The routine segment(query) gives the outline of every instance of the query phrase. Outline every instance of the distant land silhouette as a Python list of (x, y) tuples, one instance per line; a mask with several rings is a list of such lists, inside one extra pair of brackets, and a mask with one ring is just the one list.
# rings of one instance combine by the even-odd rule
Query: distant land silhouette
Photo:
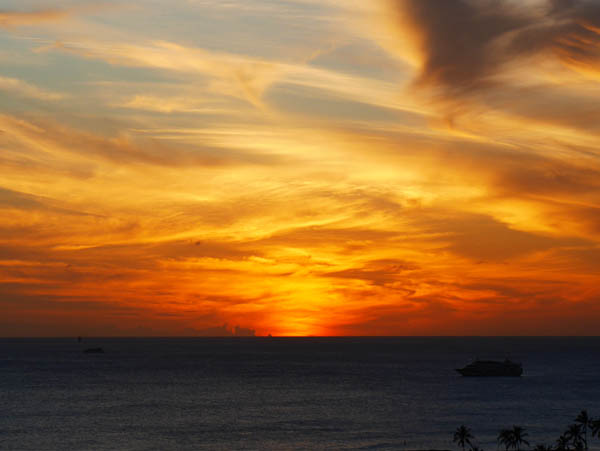
[(221, 326), (212, 327), (198, 330), (196, 331), (196, 335), (202, 337), (255, 337), (255, 330), (250, 328), (245, 328), (237, 325), (232, 328), (226, 323)]

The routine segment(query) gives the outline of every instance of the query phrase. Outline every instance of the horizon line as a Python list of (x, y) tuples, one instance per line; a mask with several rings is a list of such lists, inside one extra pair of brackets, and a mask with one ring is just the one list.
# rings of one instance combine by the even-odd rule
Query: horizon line
[(101, 335), (68, 335), (46, 336), (0, 336), (0, 340), (9, 339), (73, 339), (77, 340), (80, 336), (83, 339), (213, 339), (217, 338), (224, 339), (265, 339), (284, 338), (288, 339), (301, 338), (336, 338), (341, 339), (364, 338), (600, 338), (600, 335), (307, 335), (303, 336), (289, 335), (276, 335), (236, 336), (232, 335), (228, 336), (224, 336), (176, 335), (158, 335), (154, 336), (150, 335), (109, 335), (105, 336)]

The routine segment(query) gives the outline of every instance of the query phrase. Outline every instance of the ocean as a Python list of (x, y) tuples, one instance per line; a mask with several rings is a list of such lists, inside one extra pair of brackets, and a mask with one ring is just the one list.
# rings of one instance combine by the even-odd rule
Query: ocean
[[(496, 439), (499, 429), (519, 425), (527, 429), (529, 442), (552, 444), (583, 408), (600, 419), (600, 338), (412, 338), (85, 338), (81, 344), (74, 339), (0, 339), (0, 450), (342, 450), (459, 449), (451, 442), (454, 429), (463, 424), (471, 428), (476, 444), (487, 451), (497, 449)], [(454, 371), (477, 357), (521, 361), (525, 374), (518, 378), (464, 378)], [(82, 349), (101, 346), (105, 354), (84, 354)], [(600, 450), (600, 439), (590, 439), (591, 449)]]

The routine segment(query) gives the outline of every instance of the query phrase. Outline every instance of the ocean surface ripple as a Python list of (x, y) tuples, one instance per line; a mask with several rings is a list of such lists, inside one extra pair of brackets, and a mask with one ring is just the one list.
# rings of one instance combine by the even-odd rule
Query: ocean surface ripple
[[(588, 409), (591, 416), (600, 417), (600, 338), (474, 338), (465, 338), (145, 338), (89, 338), (80, 343), (75, 339), (0, 339), (0, 450), (232, 450), (457, 449), (451, 442), (453, 431), (463, 423), (472, 429), (479, 447), (495, 451), (498, 429), (519, 425), (527, 428), (531, 444), (552, 443), (582, 409)], [(476, 358), (511, 359), (523, 363), (524, 376), (515, 378), (463, 378), (454, 371)], [(85, 354), (84, 348), (103, 347), (104, 354)], [(591, 449), (600, 449), (600, 440), (593, 439)]]

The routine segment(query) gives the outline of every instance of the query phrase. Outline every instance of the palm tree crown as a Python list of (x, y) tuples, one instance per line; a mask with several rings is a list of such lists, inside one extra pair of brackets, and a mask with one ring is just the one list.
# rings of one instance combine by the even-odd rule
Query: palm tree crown
[(576, 449), (582, 449), (584, 444), (582, 429), (582, 426), (579, 424), (571, 424), (567, 429), (564, 434), (568, 441), (573, 444)]
[(499, 445), (503, 445), (507, 451), (511, 448), (515, 446), (513, 431), (510, 429), (502, 429), (499, 433), (497, 439)]
[(532, 450), (535, 451), (554, 451), (554, 449), (552, 446), (548, 446), (543, 444), (539, 444)]
[(471, 433), (470, 429), (464, 425), (459, 426), (454, 433), (453, 442), (457, 443), (458, 445), (462, 447), (463, 451), (464, 451), (466, 444), (471, 445), (471, 441), (469, 441), (475, 437)]
[(595, 437), (600, 437), (600, 419), (590, 419), (589, 425), (590, 427), (592, 437), (597, 436)]
[(525, 429), (519, 426), (513, 426), (512, 433), (514, 441), (514, 446), (516, 446), (517, 451), (519, 451), (522, 444), (529, 446), (529, 442), (524, 438), (528, 436), (528, 433), (525, 432)]
[(497, 440), (499, 444), (504, 446), (507, 451), (511, 448), (519, 451), (522, 444), (529, 446), (529, 442), (524, 438), (528, 436), (523, 427), (517, 426), (513, 426), (513, 429), (504, 429), (500, 431)]
[(557, 445), (556, 447), (557, 451), (564, 451), (568, 449), (569, 447), (569, 438), (567, 437), (563, 434), (557, 440)]
[(587, 438), (587, 432), (588, 426), (591, 422), (591, 418), (588, 415), (587, 410), (583, 409), (576, 418), (575, 421), (577, 423), (581, 426), (583, 436), (582, 436), (584, 448), (586, 450), (588, 449)]

